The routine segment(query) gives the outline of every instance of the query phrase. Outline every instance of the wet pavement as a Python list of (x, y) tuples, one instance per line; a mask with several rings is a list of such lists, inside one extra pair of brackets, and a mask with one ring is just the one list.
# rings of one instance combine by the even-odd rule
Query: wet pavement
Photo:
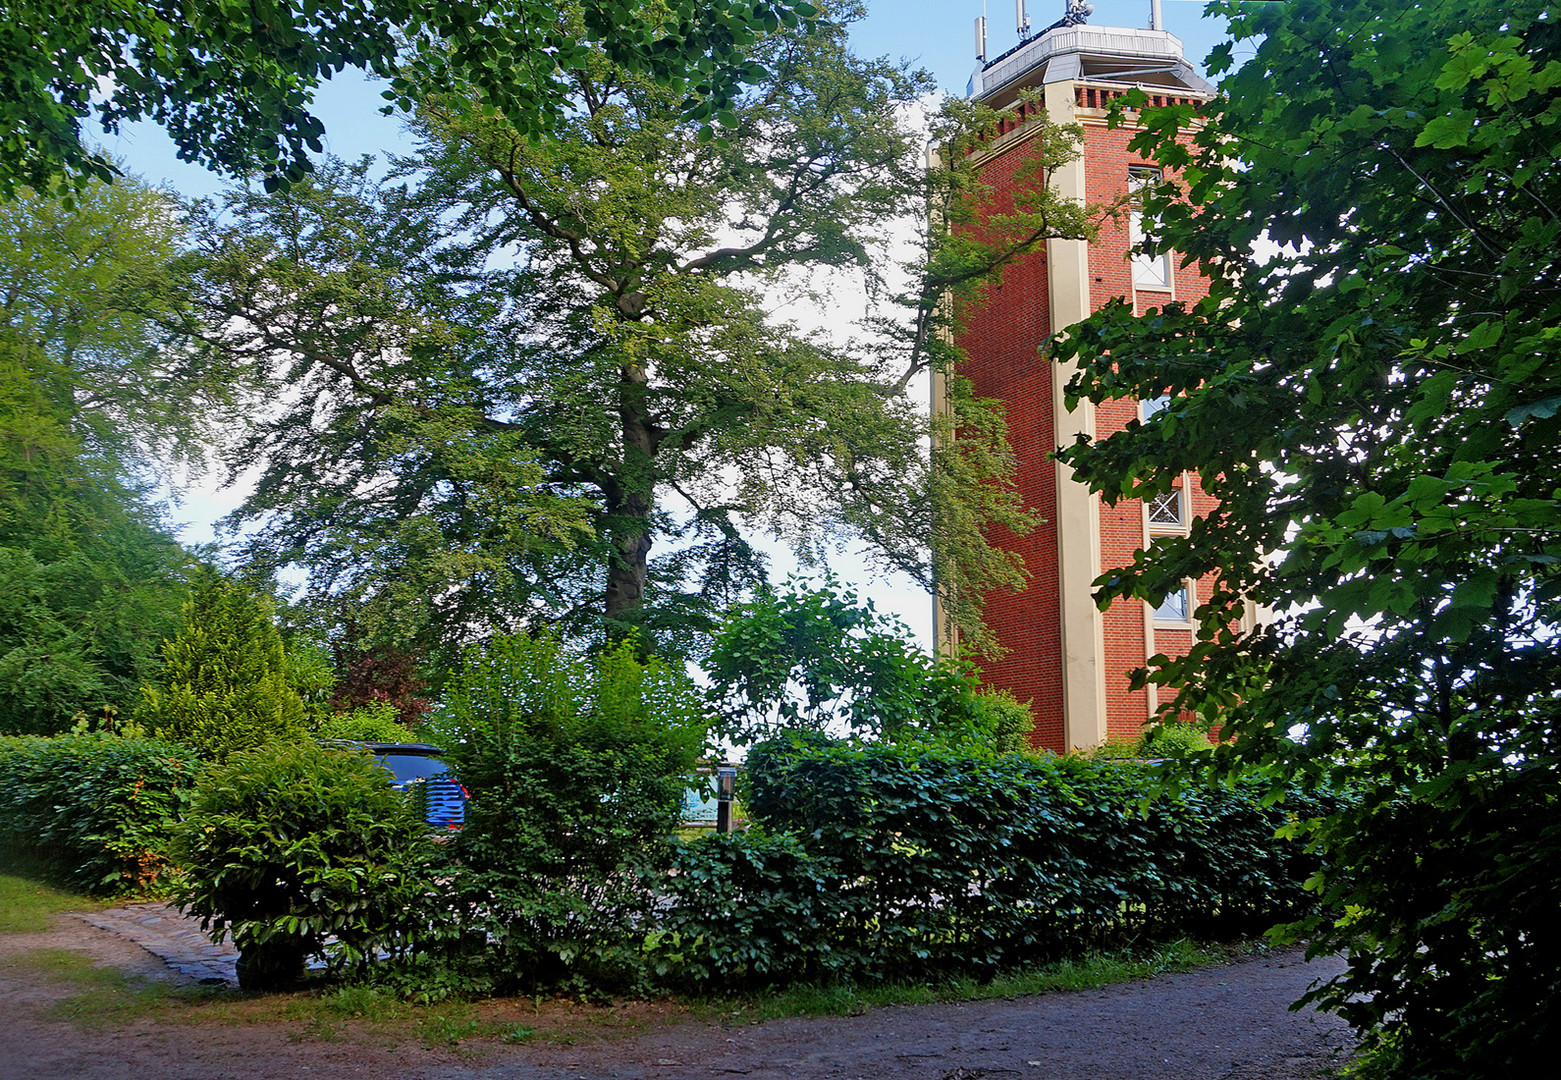
[(136, 943), (160, 959), (173, 971), (194, 981), (207, 985), (237, 985), (235, 963), (239, 952), (229, 943), (216, 945), (200, 927), (199, 920), (181, 915), (175, 906), (162, 902), (149, 902), (92, 912), (74, 913), (74, 917)]

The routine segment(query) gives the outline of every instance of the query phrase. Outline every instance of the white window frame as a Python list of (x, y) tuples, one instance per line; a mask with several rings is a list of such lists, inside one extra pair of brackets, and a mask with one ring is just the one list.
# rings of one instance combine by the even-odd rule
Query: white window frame
[(1188, 514), (1188, 501), (1184, 486), (1178, 486), (1165, 493), (1174, 495), (1177, 514), (1175, 522), (1157, 521), (1153, 515), (1153, 503), (1164, 496), (1158, 496), (1144, 501), (1147, 528), (1153, 533), (1184, 533), (1189, 529)]
[[(1153, 610), (1152, 614), (1154, 625), (1162, 627), (1190, 628), (1193, 624), (1196, 601), (1195, 584), (1189, 579), (1183, 581), (1180, 589), (1169, 594)], [(1182, 602), (1180, 615), (1173, 609), (1167, 612), (1167, 603), (1179, 596)]]
[(1172, 292), (1174, 280), (1170, 251), (1163, 251), (1155, 257), (1135, 252), (1144, 239), (1140, 210), (1136, 203), (1142, 189), (1160, 182), (1162, 175), (1161, 169), (1148, 166), (1129, 166), (1129, 190), (1133, 203), (1129, 209), (1129, 237), (1132, 256), (1134, 288), (1152, 291)]

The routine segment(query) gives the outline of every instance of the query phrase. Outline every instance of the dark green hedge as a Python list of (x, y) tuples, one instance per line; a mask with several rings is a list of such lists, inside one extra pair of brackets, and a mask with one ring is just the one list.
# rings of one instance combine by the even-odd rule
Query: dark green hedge
[(1308, 904), (1302, 886), (1318, 866), (1300, 844), (1274, 838), (1291, 814), (1312, 815), (1313, 799), (1296, 795), (1267, 808), (1254, 788), (1191, 786), (1175, 797), (1159, 796), (1151, 767), (1075, 759), (986, 758), (954, 752), (875, 746), (801, 746), (773, 743), (755, 747), (748, 760), (748, 809), (764, 834), (703, 839), (682, 849), (658, 951), (666, 972), (682, 966), (686, 980), (711, 982), (920, 977), (942, 973), (982, 974), (1141, 935), (1251, 933), (1300, 914)]
[(53, 738), (25, 737), (0, 739), (0, 843), (38, 859), (75, 887), (99, 895), (145, 888), (165, 868), (170, 825), (185, 805), (201, 764), (193, 751), (175, 744), (147, 738), (124, 738), (106, 733), (75, 733)]

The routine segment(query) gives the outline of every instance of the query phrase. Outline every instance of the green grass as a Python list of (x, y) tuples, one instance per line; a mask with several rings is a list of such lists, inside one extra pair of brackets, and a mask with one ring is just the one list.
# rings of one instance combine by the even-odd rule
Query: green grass
[(17, 933), (38, 932), (48, 929), (54, 915), (60, 912), (89, 910), (102, 905), (90, 898), (64, 891), (29, 877), (7, 872), (0, 872), (0, 933)]
[(1167, 973), (1193, 970), (1229, 960), (1256, 946), (1206, 946), (1184, 939), (1155, 946), (1147, 951), (1099, 953), (1082, 958), (1054, 962), (997, 977), (988, 983), (966, 978), (939, 984), (886, 984), (875, 986), (802, 986), (768, 994), (696, 1003), (694, 1012), (707, 1018), (752, 1023), (791, 1017), (862, 1015), (872, 1007), (1010, 998), (1060, 991), (1090, 989), (1148, 978)]
[(164, 1013), (171, 1008), (201, 1003), (223, 992), (205, 987), (182, 987), (125, 973), (111, 967), (99, 966), (82, 953), (67, 949), (44, 948), (30, 950), (5, 960), (5, 967), (35, 972), (70, 985), (74, 992), (51, 1008), (54, 1016), (85, 1026), (98, 1027), (118, 1025), (147, 1015)]
[(504, 1015), (493, 1015), (503, 1001), (449, 999), (436, 1005), (413, 1005), (377, 988), (362, 986), (331, 987), (268, 995), (246, 994), (222, 987), (182, 986), (97, 965), (88, 956), (70, 949), (36, 948), (2, 959), (0, 968), (28, 972), (70, 988), (70, 994), (50, 1007), (50, 1016), (90, 1028), (112, 1027), (149, 1017), (159, 1022), (199, 1026), (278, 1023), (290, 1026), (294, 1041), (337, 1041), (367, 1037), (380, 1044), (419, 1043), (425, 1047), (467, 1051), (465, 1044), (487, 1041), (573, 1043), (582, 1031), (610, 1025), (610, 1009), (563, 1010), (563, 1030), (539, 1030), (531, 1024), (516, 1023), (513, 1007)]
[[(381, 989), (364, 986), (325, 988), (278, 995), (242, 995), (229, 990), (175, 986), (100, 968), (79, 954), (64, 950), (36, 950), (11, 959), (8, 964), (29, 967), (74, 984), (73, 996), (55, 1006), (55, 1015), (87, 1026), (119, 1024), (144, 1016), (186, 1025), (280, 1023), (292, 1025), (295, 1039), (329, 1041), (369, 1037), (381, 1045), (408, 1042), (465, 1053), (484, 1042), (569, 1044), (621, 1036), (684, 1017), (727, 1023), (756, 1023), (790, 1017), (859, 1015), (883, 1006), (1010, 998), (1059, 991), (1090, 989), (1223, 963), (1262, 946), (1206, 946), (1182, 939), (1133, 952), (1112, 952), (1042, 965), (985, 982), (962, 978), (939, 984), (806, 987), (735, 997), (599, 1006), (544, 999), (448, 999), (435, 1005), (413, 1005)], [(631, 1015), (635, 1008), (656, 1010), (651, 1017)]]
[(361, 1026), (382, 1032), (393, 1030), (416, 1036), (425, 1047), (456, 1047), (463, 1041), (480, 1035), (493, 1034), (476, 1017), (474, 1004), (453, 997), (433, 1006), (414, 1006), (383, 990), (371, 986), (351, 985), (291, 995), (282, 1011), (283, 1018), (303, 1025), (304, 1037), (332, 1041), (345, 1037), (350, 1027)]
[(323, 1019), (339, 1021), (362, 1020), (373, 1023), (402, 1022), (412, 1013), (412, 1006), (381, 989), (364, 985), (349, 985), (301, 997), (290, 1006), (292, 1018), (298, 1018), (306, 1012)]

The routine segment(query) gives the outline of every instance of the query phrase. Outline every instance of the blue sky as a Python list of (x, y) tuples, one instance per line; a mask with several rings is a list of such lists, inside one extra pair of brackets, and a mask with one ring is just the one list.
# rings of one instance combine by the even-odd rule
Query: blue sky
[[(908, 61), (931, 72), (942, 90), (962, 95), (975, 64), (973, 23), (985, 10), (989, 20), (989, 54), (995, 56), (1018, 43), (1013, 0), (868, 0), (868, 16), (852, 30), (859, 53)], [(350, 72), (322, 86), (316, 97), (317, 113), (326, 125), (326, 151), (346, 159), (407, 148), (398, 119), (380, 115), (379, 87)], [(124, 158), (129, 169), (189, 196), (208, 195), (220, 189), (223, 179), (199, 167), (178, 161), (169, 139), (152, 124), (136, 124), (106, 142), (107, 149)], [(1198, 64), (1222, 35), (1213, 21), (1201, 19), (1204, 0), (1163, 0), (1165, 27), (1183, 40), (1187, 56)], [(1150, 0), (1096, 0), (1091, 25), (1142, 27), (1148, 24)], [(1039, 30), (1059, 18), (1065, 7), (1063, 0), (1026, 0), (1032, 28)]]
[[(918, 65), (934, 73), (942, 90), (962, 95), (974, 66), (974, 19), (984, 13), (988, 16), (988, 56), (997, 56), (1018, 43), (1014, 0), (887, 0), (868, 0), (868, 16), (852, 33), (859, 53), (914, 59)], [(1187, 56), (1199, 65), (1212, 46), (1223, 37), (1215, 23), (1201, 18), (1205, 0), (1162, 0), (1164, 26), (1183, 41)], [(1149, 0), (1094, 0), (1094, 12), (1087, 21), (1096, 26), (1147, 27), (1151, 6)], [(1025, 0), (1032, 31), (1039, 31), (1061, 17), (1065, 9), (1064, 0)]]

